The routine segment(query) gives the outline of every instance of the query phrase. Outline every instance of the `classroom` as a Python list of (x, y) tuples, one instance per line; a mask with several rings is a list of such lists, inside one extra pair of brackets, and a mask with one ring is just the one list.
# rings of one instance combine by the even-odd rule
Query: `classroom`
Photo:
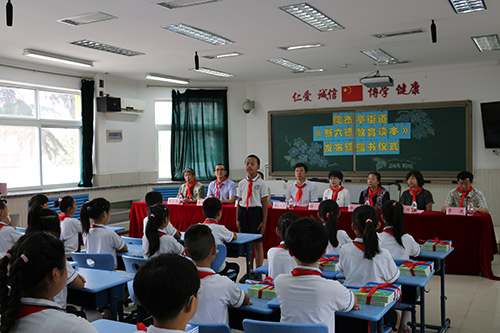
[[(486, 198), (495, 239), (491, 267), (491, 276), (500, 276), (498, 237), (500, 233), (500, 146), (486, 149), (481, 104), (500, 101), (500, 63), (497, 19), (500, 14), (500, 3), (495, 0), (475, 1), (485, 5), (485, 9), (461, 14), (452, 7), (453, 0), (306, 1), (310, 5), (339, 24), (331, 31), (321, 31), (291, 15), (287, 8), (294, 1), (230, 0), (141, 2), (129, 0), (67, 2), (62, 0), (29, 4), (12, 0), (13, 24), (9, 27), (3, 19), (9, 10), (0, 11), (0, 130), (0, 183), (6, 183), (8, 192), (1, 195), (7, 199), (13, 226), (27, 227), (28, 202), (32, 195), (42, 193), (53, 199), (67, 195), (88, 195), (90, 199), (102, 197), (112, 202), (112, 225), (125, 228), (123, 236), (129, 235), (131, 207), (155, 187), (177, 187), (184, 183), (182, 170), (193, 166), (204, 186), (213, 180), (214, 161), (196, 160), (196, 167), (181, 160), (171, 165), (171, 133), (175, 129), (170, 120), (161, 123), (158, 116), (165, 108), (170, 111), (173, 91), (181, 95), (187, 90), (222, 91), (227, 106), (222, 146), (226, 151), (223, 161), (230, 172), (228, 177), (236, 183), (246, 177), (245, 158), (250, 154), (257, 155), (272, 197), (282, 197), (294, 179), (294, 165), (283, 159), (285, 145), (273, 130), (274, 120), (298, 114), (308, 127), (310, 117), (334, 113), (379, 111), (393, 113), (399, 110), (436, 109), (458, 103), (466, 108), (464, 131), (452, 129), (459, 121), (454, 116), (433, 125), (448, 134), (444, 140), (439, 139), (440, 150), (426, 146), (419, 152), (428, 163), (457, 149), (463, 155), (460, 167), (448, 166), (442, 169), (421, 169), (426, 181), (425, 188), (433, 193), (433, 211), (441, 210), (449, 191), (457, 186), (456, 173), (466, 169), (474, 174), (474, 185)], [(82, 80), (94, 80), (93, 97), (111, 96), (121, 99), (122, 112), (101, 112), (93, 98), (93, 142), (90, 154), (90, 187), (78, 187), (81, 169), (79, 143), (65, 150), (77, 155), (77, 163), (62, 172), (49, 158), (50, 145), (40, 132), (58, 135), (56, 129), (71, 128), (79, 140), (82, 129), (82, 120), (41, 119), (21, 119), (8, 113), (2, 104), (7, 102), (4, 92), (15, 90), (37, 114), (43, 110), (43, 103), (54, 103), (42, 94), (47, 91), (71, 97), (80, 104)], [(484, 276), (484, 269), (473, 275), (447, 274), (447, 316), (452, 319), (448, 332), (495, 332), (500, 328), (499, 309), (500, 284)], [(343, 160), (345, 185), (357, 190), (365, 185), (368, 172), (357, 157), (332, 153), (320, 154), (330, 165)], [(213, 33), (226, 40), (220, 45), (215, 45), (174, 32), (179, 23)], [(401, 193), (408, 188), (404, 175), (413, 168), (396, 159), (395, 171), (381, 168), (382, 182), (401, 184)], [(432, 289), (426, 300), (428, 321), (439, 322), (439, 280), (435, 275), (427, 287)], [(327, 186), (328, 171), (336, 168), (309, 163), (309, 178), (317, 180), (320, 195)], [(26, 56), (31, 52), (90, 63), (91, 67), (79, 67)], [(82, 46), (82, 39), (106, 44), (138, 54), (128, 56)], [(377, 78), (394, 80), (393, 85), (370, 87), (362, 84), (361, 78)], [(480, 51), (473, 37), (491, 36), (492, 51)], [(98, 13), (106, 16), (93, 23), (74, 23), (81, 14)], [(148, 74), (188, 81), (188, 85), (145, 79)], [(8, 137), (9, 129), (30, 126), (40, 131)], [(216, 77), (194, 70), (197, 66), (233, 75), (229, 77)], [(38, 152), (28, 159), (16, 149), (28, 146)], [(238, 262), (244, 271), (245, 260), (241, 257), (228, 260)], [(384, 55), (375, 49), (386, 51), (390, 60), (376, 60)], [(283, 58), (297, 67), (283, 68)], [(298, 136), (283, 130), (287, 140)], [(371, 58), (362, 51), (374, 49)], [(313, 137), (313, 127), (303, 129)], [(182, 4), (170, 10), (168, 3)], [(346, 89), (358, 89), (355, 97)], [(391, 186), (391, 198), (399, 192)], [(329, 126), (333, 123), (320, 123), (313, 126)], [(402, 153), (406, 139), (400, 139)], [(175, 168), (178, 180), (171, 180)], [(380, 154), (381, 159), (395, 156)], [(427, 131), (429, 138), (438, 136)], [(19, 177), (13, 181), (7, 174)]]

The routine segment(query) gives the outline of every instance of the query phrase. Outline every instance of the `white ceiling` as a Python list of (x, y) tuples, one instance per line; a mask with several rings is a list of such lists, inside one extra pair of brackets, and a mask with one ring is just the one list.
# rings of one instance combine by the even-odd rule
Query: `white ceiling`
[[(154, 0), (54, 0), (24, 1), (12, 0), (14, 7), (14, 26), (10, 28), (5, 25), (5, 6), (0, 0), (0, 64), (20, 65), (31, 68), (41, 68), (47, 65), (47, 61), (29, 59), (22, 55), (23, 49), (30, 48), (94, 61), (94, 67), (79, 73), (87, 75), (106, 72), (119, 77), (144, 81), (145, 74), (151, 72), (189, 79), (195, 85), (213, 82), (247, 82), (294, 79), (302, 77), (319, 77), (324, 75), (371, 72), (375, 70), (374, 61), (362, 54), (360, 50), (378, 47), (400, 60), (410, 60), (410, 63), (381, 67), (382, 72), (386, 69), (397, 69), (476, 62), (498, 63), (500, 51), (480, 53), (470, 37), (475, 35), (500, 34), (500, 0), (486, 0), (487, 10), (459, 15), (455, 13), (447, 0), (307, 0), (307, 2), (345, 27), (340, 31), (321, 32), (287, 14), (277, 7), (300, 2), (292, 0), (227, 0), (172, 10), (158, 6)], [(185, 23), (220, 35), (234, 41), (233, 45), (215, 46), (165, 30), (161, 26), (176, 23)], [(68, 43), (79, 39), (87, 39), (146, 53), (140, 56), (128, 57), (85, 48)], [(60, 23), (56, 20), (96, 11), (115, 15), (117, 19), (75, 27)], [(290, 70), (268, 63), (266, 59), (284, 57), (312, 68), (325, 68), (325, 73), (294, 74)], [(191, 71), (195, 49), (200, 56), (200, 65), (234, 74), (234, 78), (222, 79)], [(399, 31), (422, 27), (425, 33), (381, 39), (374, 38), (373, 34)], [(324, 43), (324, 47), (305, 50), (285, 51), (277, 47), (313, 42)], [(205, 59), (203, 55), (224, 53), (230, 51), (242, 52), (243, 56), (215, 60)], [(431, 44), (430, 29), (431, 18), (436, 21), (439, 43)], [(76, 70), (72, 66), (60, 66), (56, 69), (65, 72)]]

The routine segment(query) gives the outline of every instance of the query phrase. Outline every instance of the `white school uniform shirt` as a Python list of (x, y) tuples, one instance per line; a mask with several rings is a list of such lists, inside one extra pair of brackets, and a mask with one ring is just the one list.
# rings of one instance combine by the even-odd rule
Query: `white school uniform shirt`
[[(322, 323), (328, 326), (329, 333), (334, 333), (335, 329), (335, 311), (350, 311), (355, 303), (354, 294), (337, 281), (324, 279), (322, 276), (310, 275), (293, 276), (290, 274), (281, 274), (274, 280), (277, 296), (280, 302), (281, 316), (281, 322), (290, 323)], [(320, 272), (319, 269), (308, 267), (297, 266), (297, 268)]]
[(86, 319), (65, 312), (59, 307), (57, 303), (45, 299), (35, 298), (26, 298), (20, 298), (21, 303), (25, 305), (46, 306), (58, 308), (59, 309), (47, 309), (34, 313), (28, 315), (16, 321), (13, 327), (9, 332), (14, 333), (40, 332), (49, 333), (59, 333), (63, 332), (68, 333), (97, 333), (97, 331)]
[(198, 271), (211, 273), (214, 275), (208, 275), (200, 279), (201, 287), (201, 291), (199, 295), (198, 306), (196, 314), (190, 321), (194, 323), (224, 323), (228, 324), (229, 320), (228, 315), (228, 306), (236, 307), (240, 307), (243, 303), (245, 296), (245, 292), (241, 289), (232, 281), (227, 277), (216, 274), (212, 269), (203, 267), (197, 267)]
[(77, 219), (70, 217), (66, 217), (61, 223), (61, 239), (65, 239), (64, 244), (66, 257), (70, 257), (72, 252), (76, 252), (78, 249), (78, 234), (82, 232), (81, 222)]
[[(269, 249), (267, 254), (268, 262), (268, 275), (274, 280), (278, 275), (283, 274), (288, 274), (298, 265), (294, 259), (285, 248), (279, 247), (274, 247)], [(284, 242), (282, 241), (279, 246), (284, 245)]]
[[(339, 266), (338, 264), (339, 269), (346, 277), (344, 284), (356, 286), (362, 286), (368, 282), (381, 283), (387, 282), (391, 283), (397, 280), (400, 273), (390, 253), (386, 249), (380, 248), (381, 252), (371, 259), (372, 260), (364, 258), (364, 252), (353, 244), (355, 243), (350, 243), (343, 246), (340, 251)], [(353, 242), (363, 243), (362, 238), (356, 238)]]
[(288, 186), (286, 199), (288, 203), (288, 201), (291, 196), (294, 201), (296, 206), (308, 206), (310, 202), (318, 202), (318, 193), (316, 185), (312, 182), (306, 179), (304, 183), (307, 185), (302, 188), (303, 194), (300, 201), (297, 204), (296, 200), (296, 196), (298, 189), (295, 185), (298, 185), (297, 180), (292, 184)]
[(342, 230), (337, 230), (337, 234), (338, 246), (336, 247), (333, 246), (329, 240), (326, 252), (328, 254), (339, 254), (342, 246), (349, 243), (352, 243), (352, 239), (349, 236), (346, 231)]
[[(404, 248), (398, 243), (393, 235), (387, 232), (382, 232), (378, 233), (379, 241), (379, 246), (389, 251), (394, 259), (409, 259), (410, 256), (418, 256), (421, 250), (420, 246), (414, 239), (411, 235), (407, 234), (403, 234), (401, 238)], [(388, 230), (393, 227), (385, 227), (384, 230)]]
[(143, 243), (142, 246), (142, 250), (144, 258), (148, 258), (164, 253), (171, 253), (178, 254), (182, 256), (184, 255), (184, 247), (172, 236), (165, 234), (163, 229), (158, 229), (158, 232), (164, 234), (160, 236), (160, 242), (158, 250), (152, 255), (148, 255), (147, 253), (149, 249), (149, 242), (145, 234), (142, 238)]
[(22, 234), (13, 227), (3, 222), (0, 222), (0, 257), (3, 257), (6, 253), (22, 235)]
[[(219, 225), (217, 220), (208, 218), (202, 223), (204, 224), (210, 228), (214, 237), (216, 245), (217, 244), (219, 244), (228, 243), (232, 241), (234, 236), (234, 233), (229, 230), (223, 225)], [(220, 267), (218, 271), (219, 272), (223, 271), (224, 270), (226, 266), (226, 262), (224, 261)]]
[[(351, 202), (350, 197), (350, 193), (348, 189), (344, 188), (343, 190), (338, 192), (336, 202), (337, 203), (339, 207), (347, 207)], [(332, 199), (334, 193), (331, 189), (331, 186), (324, 191), (323, 196), (323, 200)]]
[[(166, 225), (168, 226), (162, 231), (164, 232), (168, 235), (174, 236), (177, 232), (177, 230), (170, 222)], [(145, 234), (148, 221), (148, 217), (146, 216), (143, 221), (143, 234)]]
[(114, 270), (117, 266), (116, 250), (120, 250), (124, 248), (126, 244), (120, 236), (115, 232), (111, 230), (106, 228), (105, 225), (99, 224), (95, 224), (94, 223), (95, 227), (90, 229), (88, 234), (84, 235), (84, 243), (87, 253), (111, 253), (114, 258)]
[[(257, 175), (256, 177), (252, 179), (253, 184), (252, 189), (252, 193), (251, 197), (249, 201), (249, 207), (262, 207), (261, 199), (265, 197), (270, 196), (269, 195), (266, 183)], [(246, 200), (248, 192), (249, 180), (248, 182), (248, 176), (241, 180), (238, 185), (238, 197), (240, 198), (239, 205), (242, 207), (246, 207)]]
[(78, 274), (68, 261), (66, 261), (67, 277), (66, 284), (64, 288), (54, 297), (53, 301), (59, 305), (62, 309), (66, 309), (67, 301), (67, 286), (70, 284), (77, 278)]

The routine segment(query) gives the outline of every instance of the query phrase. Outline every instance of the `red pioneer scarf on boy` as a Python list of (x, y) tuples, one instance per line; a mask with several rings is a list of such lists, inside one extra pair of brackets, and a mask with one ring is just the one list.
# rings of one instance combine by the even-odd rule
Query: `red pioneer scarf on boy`
[(252, 191), (253, 185), (253, 180), (249, 178), (246, 178), (249, 183), (248, 186), (247, 196), (246, 201), (246, 210), (248, 210), (249, 206), (249, 202), (251, 202)]

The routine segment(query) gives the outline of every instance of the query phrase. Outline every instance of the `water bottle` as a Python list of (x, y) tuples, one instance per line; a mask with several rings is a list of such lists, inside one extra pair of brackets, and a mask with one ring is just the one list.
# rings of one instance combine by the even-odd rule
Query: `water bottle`
[(472, 216), (474, 213), (473, 209), (473, 205), (472, 200), (468, 200), (467, 202), (466, 211), (467, 216)]
[(417, 205), (416, 201), (413, 201), (411, 205), (410, 211), (412, 214), (416, 214), (417, 212)]
[(181, 204), (185, 203), (184, 202), (184, 198), (181, 192), (178, 197), (180, 205)]
[(292, 196), (291, 195), (288, 201), (288, 207), (289, 209), (293, 209), (294, 207), (294, 201)]
[(366, 199), (364, 205), (371, 206), (370, 202), (367, 198), (367, 201)]

